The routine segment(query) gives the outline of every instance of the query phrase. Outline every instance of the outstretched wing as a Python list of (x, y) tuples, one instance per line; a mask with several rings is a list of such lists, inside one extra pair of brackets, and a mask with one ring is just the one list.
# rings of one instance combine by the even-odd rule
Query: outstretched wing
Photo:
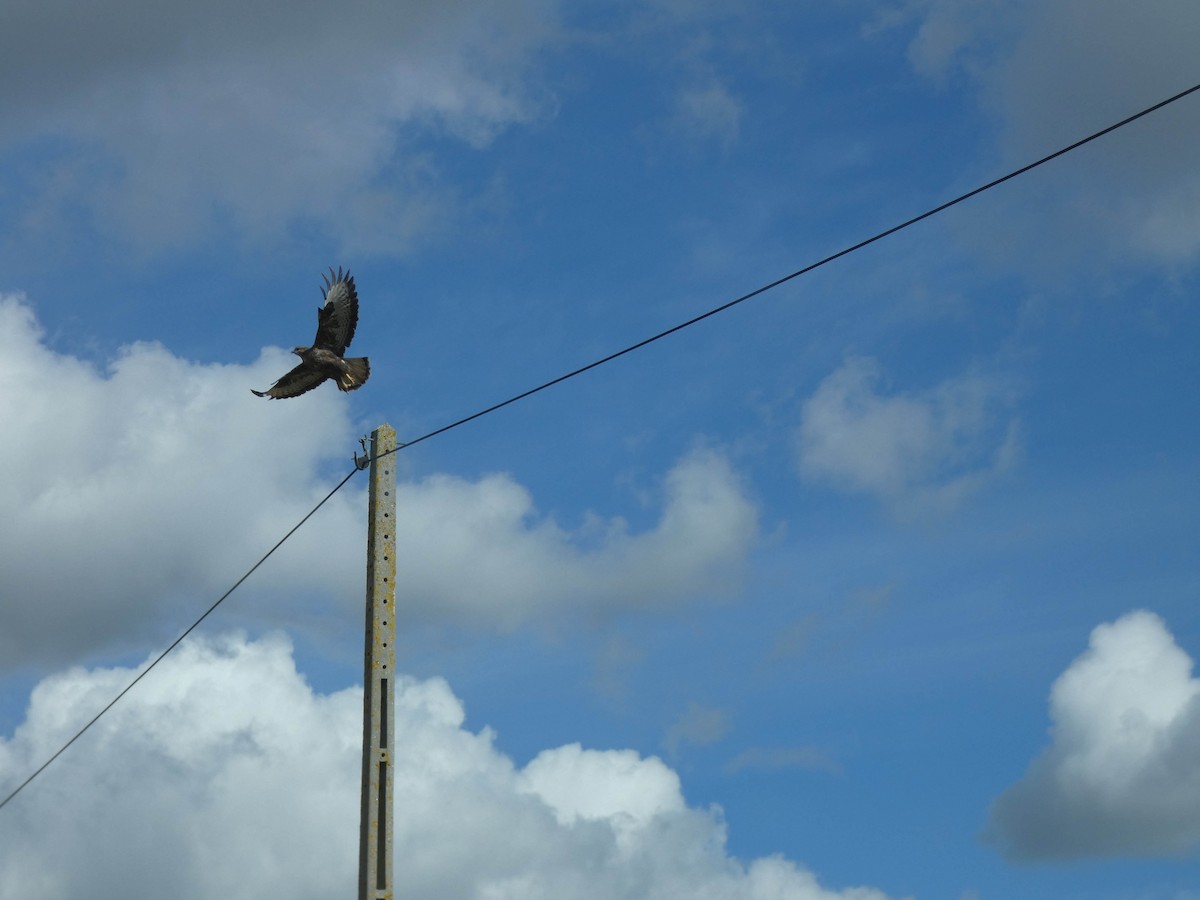
[(281, 377), (267, 392), (251, 391), (258, 396), (276, 399), (284, 399), (298, 396), (320, 385), (328, 376), (324, 374), (316, 367), (306, 362), (303, 362)]
[(358, 317), (358, 299), (354, 279), (347, 270), (344, 274), (340, 266), (336, 274), (331, 267), (328, 276), (322, 276), (325, 282), (325, 303), (318, 311), (318, 330), (313, 344), (315, 348), (329, 349), (341, 357), (353, 339)]

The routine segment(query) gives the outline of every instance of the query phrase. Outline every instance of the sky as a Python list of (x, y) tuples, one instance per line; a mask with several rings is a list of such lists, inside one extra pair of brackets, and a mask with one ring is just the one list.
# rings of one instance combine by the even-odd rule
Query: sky
[[(397, 453), (396, 895), (410, 899), (703, 900), (1197, 900), (1200, 896), (1200, 459), (1200, 264), (1200, 92), (984, 194), (618, 359)], [(387, 422), (409, 442), (757, 289), (1199, 83), (1200, 6), (1184, 0), (840, 0), (832, 3), (423, 0), (177, 4), (0, 0), (0, 798), (22, 783), (352, 471), (360, 439)], [(367, 477), (355, 476), (82, 738), (0, 810), (0, 900), (347, 896), (356, 890)], [(328, 384), (296, 400), (258, 399), (313, 335), (323, 270), (349, 267), (362, 300), (353, 352), (371, 357), (371, 381), (348, 395)]]

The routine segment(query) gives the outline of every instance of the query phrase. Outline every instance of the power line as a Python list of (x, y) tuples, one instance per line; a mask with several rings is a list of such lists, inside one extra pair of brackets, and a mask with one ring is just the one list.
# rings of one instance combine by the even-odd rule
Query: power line
[(121, 691), (57, 751), (0, 802), (0, 810), (35, 779), (132, 689), (193, 631), (227, 598), (245, 581), (359, 471), (357, 465), (321, 500), (191, 625), (185, 630)]
[(892, 235), (1069, 153), (1085, 145), (1184, 98), (1200, 89), (1197, 84), (1058, 150), (971, 190), (913, 217), (703, 313), (597, 360), (472, 414), (404, 443), (382, 455), (395, 453), (468, 423), (633, 352), (720, 313)]
[[(597, 360), (418, 437), (382, 454), (380, 458), (418, 444), (501, 409), (665, 338), (905, 229), (1045, 164), (1200, 90), (1197, 84), (1058, 150), (971, 190), (913, 217), (703, 313)], [(0, 802), (0, 810), (47, 768), (173, 650), (362, 468), (370, 461), (356, 457), (356, 465), (345, 477), (191, 625), (86, 724), (22, 783)]]

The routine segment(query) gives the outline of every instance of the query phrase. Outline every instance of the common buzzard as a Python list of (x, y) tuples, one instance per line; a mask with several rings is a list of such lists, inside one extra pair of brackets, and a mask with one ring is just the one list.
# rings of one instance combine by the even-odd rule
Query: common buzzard
[(354, 336), (358, 315), (358, 298), (353, 276), (339, 268), (336, 275), (331, 267), (328, 276), (321, 275), (325, 283), (323, 306), (318, 309), (318, 329), (311, 347), (296, 346), (292, 351), (302, 362), (283, 376), (266, 392), (251, 391), (258, 396), (279, 399), (296, 397), (316, 387), (331, 377), (341, 391), (355, 390), (366, 382), (370, 373), (368, 357), (344, 358), (344, 354)]

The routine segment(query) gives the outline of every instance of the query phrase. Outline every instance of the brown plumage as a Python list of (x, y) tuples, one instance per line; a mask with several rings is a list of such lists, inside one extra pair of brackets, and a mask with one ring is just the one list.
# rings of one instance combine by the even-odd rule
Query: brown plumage
[(365, 383), (370, 373), (368, 357), (345, 358), (344, 354), (354, 336), (358, 315), (358, 298), (353, 276), (339, 268), (336, 275), (331, 267), (328, 276), (322, 276), (325, 283), (324, 303), (318, 310), (318, 328), (312, 347), (295, 347), (292, 352), (301, 358), (301, 363), (283, 376), (266, 392), (252, 391), (256, 396), (280, 399), (298, 396), (316, 387), (328, 379), (333, 379), (340, 391), (355, 390)]

